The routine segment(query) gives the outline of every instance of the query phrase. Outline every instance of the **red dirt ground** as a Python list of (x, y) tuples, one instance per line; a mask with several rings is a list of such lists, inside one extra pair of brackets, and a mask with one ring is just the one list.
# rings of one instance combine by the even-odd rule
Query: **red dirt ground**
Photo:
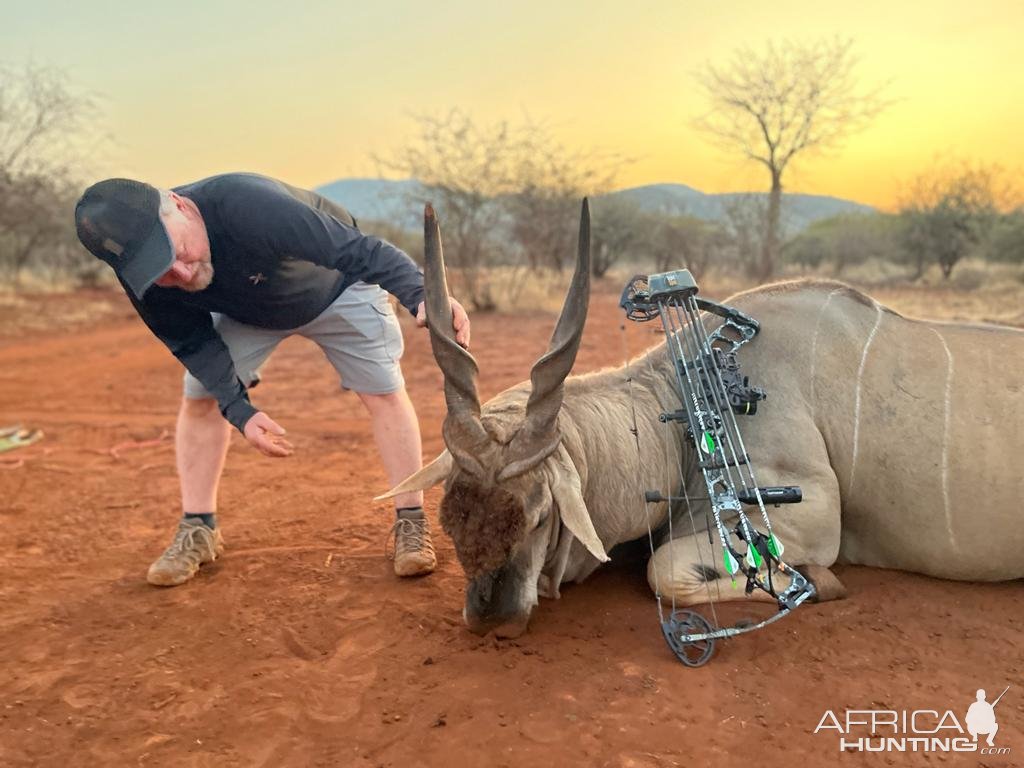
[[(43, 298), (0, 314), (0, 424), (21, 422), (47, 433), (38, 445), (0, 455), (0, 766), (481, 766), (868, 765), (1012, 765), (1024, 760), (1024, 596), (1021, 582), (979, 586), (862, 568), (838, 568), (850, 599), (802, 609), (774, 626), (723, 645), (711, 664), (693, 671), (675, 661), (660, 635), (640, 548), (538, 608), (528, 634), (513, 642), (476, 638), (460, 622), (463, 579), (450, 543), (438, 530), (436, 490), (427, 495), (441, 562), (437, 573), (421, 580), (399, 581), (382, 555), (392, 513), (369, 499), (387, 486), (372, 447), (369, 425), (355, 396), (339, 394), (333, 372), (310, 342), (289, 340), (271, 360), (254, 400), (288, 428), (298, 453), (287, 461), (262, 458), (236, 435), (221, 489), (221, 514), (228, 554), (185, 587), (158, 590), (145, 584), (145, 568), (166, 544), (179, 514), (171, 437), (180, 387), (180, 368), (116, 295)], [(978, 687), (997, 692), (1011, 686), (997, 710), (1001, 727), (996, 743), (1012, 750), (1008, 756), (840, 754), (835, 731), (812, 734), (827, 709), (952, 709), (961, 720)], [(473, 350), (481, 365), (483, 398), (523, 378), (546, 344), (554, 317), (525, 315), (476, 317)], [(444, 400), (426, 336), (403, 317), (407, 341), (405, 372), (422, 422), (427, 456), (438, 453)], [(576, 371), (622, 362), (621, 319), (612, 294), (596, 295)], [(18, 320), (72, 318), (76, 330), (46, 330)], [(99, 308), (87, 323), (74, 312), (85, 304)], [(631, 351), (638, 351), (642, 336), (631, 330)]]

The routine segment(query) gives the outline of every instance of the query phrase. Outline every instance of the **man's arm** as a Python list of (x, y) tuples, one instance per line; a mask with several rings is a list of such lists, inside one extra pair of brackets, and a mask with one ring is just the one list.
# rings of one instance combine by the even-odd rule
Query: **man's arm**
[(230, 200), (232, 218), (239, 222), (242, 237), (254, 240), (254, 246), (337, 270), (345, 274), (353, 283), (357, 280), (378, 285), (398, 298), (399, 302), (414, 316), (424, 297), (422, 272), (408, 255), (390, 243), (374, 236), (365, 234), (333, 216), (294, 197), (283, 188), (268, 179), (249, 189), (244, 199)]
[(146, 295), (144, 303), (138, 301), (129, 293), (129, 297), (142, 319), (151, 330), (216, 399), (224, 418), (243, 434), (249, 443), (266, 455), (272, 457), (284, 457), (292, 454), (292, 445), (284, 438), (285, 430), (266, 414), (251, 406), (246, 387), (238, 378), (228, 349), (214, 327), (210, 312), (175, 302), (152, 288)]
[(157, 337), (215, 398), (224, 417), (241, 432), (245, 433), (245, 425), (258, 411), (250, 403), (246, 388), (237, 376), (229, 351), (214, 327), (209, 312), (177, 302), (162, 292), (173, 290), (155, 288), (148, 291), (143, 302), (126, 292), (144, 322)]

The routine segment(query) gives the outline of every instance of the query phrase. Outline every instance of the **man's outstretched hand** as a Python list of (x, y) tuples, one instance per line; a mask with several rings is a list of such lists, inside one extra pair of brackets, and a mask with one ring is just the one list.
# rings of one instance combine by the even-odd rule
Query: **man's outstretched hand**
[(265, 412), (257, 412), (246, 423), (244, 427), (244, 435), (249, 442), (266, 456), (273, 457), (287, 457), (293, 453), (293, 445), (284, 438), (285, 429), (272, 420)]
[[(471, 335), (471, 325), (467, 312), (458, 301), (453, 298), (449, 297), (452, 309), (452, 323), (457, 343), (464, 348), (468, 349)], [(417, 308), (416, 323), (418, 327), (426, 327), (427, 321), (425, 302), (421, 302)]]

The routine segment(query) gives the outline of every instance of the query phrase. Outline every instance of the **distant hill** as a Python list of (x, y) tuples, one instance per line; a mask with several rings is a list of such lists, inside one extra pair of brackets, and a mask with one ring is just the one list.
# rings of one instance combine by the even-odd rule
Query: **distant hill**
[[(345, 206), (359, 220), (387, 221), (404, 229), (417, 230), (422, 224), (422, 204), (429, 197), (416, 180), (391, 180), (367, 178), (338, 179), (315, 189), (318, 193)], [(663, 183), (630, 188), (610, 193), (607, 197), (619, 197), (632, 201), (645, 211), (688, 215), (707, 220), (723, 221), (728, 203), (760, 193), (707, 194), (683, 184)], [(800, 194), (784, 194), (783, 203), (784, 228), (791, 233), (799, 232), (815, 221), (842, 214), (874, 212), (873, 208), (856, 202), (828, 196)]]
[[(726, 207), (732, 202), (755, 196), (766, 196), (765, 193), (736, 193), (706, 194), (684, 184), (656, 184), (632, 188), (610, 193), (608, 197), (620, 197), (636, 203), (642, 210), (672, 214), (684, 214), (707, 220), (722, 221), (726, 216)], [(835, 197), (784, 192), (782, 208), (785, 228), (791, 232), (800, 232), (815, 221), (843, 214), (861, 214), (874, 212), (875, 208), (855, 202)]]
[(385, 221), (405, 229), (415, 230), (422, 227), (422, 203), (416, 199), (425, 200), (425, 194), (417, 194), (421, 188), (419, 182), (411, 179), (398, 181), (375, 178), (340, 179), (318, 187), (314, 191), (328, 199), (343, 205), (358, 221), (365, 220)]

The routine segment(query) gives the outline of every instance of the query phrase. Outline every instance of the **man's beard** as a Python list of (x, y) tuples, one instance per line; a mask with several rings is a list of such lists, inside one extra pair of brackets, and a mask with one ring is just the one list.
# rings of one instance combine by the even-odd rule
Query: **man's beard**
[(196, 263), (196, 270), (192, 280), (186, 285), (180, 287), (187, 292), (197, 292), (205, 290), (211, 283), (214, 275), (211, 261), (204, 261)]

